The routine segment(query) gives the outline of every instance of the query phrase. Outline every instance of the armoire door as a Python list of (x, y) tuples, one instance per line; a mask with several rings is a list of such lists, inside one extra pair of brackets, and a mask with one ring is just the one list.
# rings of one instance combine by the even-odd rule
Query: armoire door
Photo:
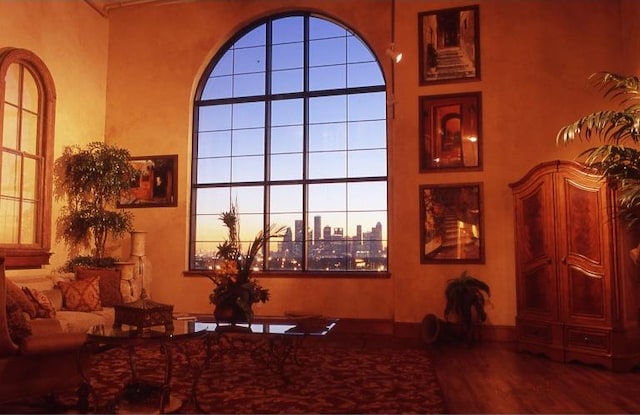
[(553, 175), (541, 175), (538, 180), (529, 181), (527, 186), (518, 188), (515, 199), (516, 207), (516, 245), (518, 260), (517, 284), (518, 318), (550, 321), (557, 321), (559, 317), (558, 302), (558, 288), (556, 276), (555, 219)]
[(611, 276), (609, 251), (611, 234), (612, 219), (607, 208), (607, 185), (594, 176), (586, 175), (574, 169), (561, 169), (556, 176), (557, 225), (558, 273), (560, 288), (560, 298), (561, 320), (566, 324), (600, 326), (610, 324), (611, 313), (610, 282)]

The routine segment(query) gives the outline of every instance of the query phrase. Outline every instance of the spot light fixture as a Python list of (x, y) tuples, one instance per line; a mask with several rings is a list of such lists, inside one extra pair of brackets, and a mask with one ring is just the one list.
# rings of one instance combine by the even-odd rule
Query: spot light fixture
[(390, 57), (394, 62), (394, 63), (398, 63), (401, 61), (402, 57), (403, 56), (401, 52), (397, 52), (395, 49), (395, 45), (392, 43), (389, 48), (388, 47), (385, 51), (386, 55)]

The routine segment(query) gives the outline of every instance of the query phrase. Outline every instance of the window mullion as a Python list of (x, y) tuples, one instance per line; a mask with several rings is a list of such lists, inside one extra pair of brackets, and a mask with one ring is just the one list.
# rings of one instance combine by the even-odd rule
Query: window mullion
[[(264, 140), (263, 155), (264, 159), (263, 212), (263, 229), (265, 234), (270, 222), (271, 176), (271, 133), (272, 97), (271, 99), (272, 87), (272, 21), (266, 23), (265, 70), (265, 94), (266, 98), (264, 103), (265, 107), (264, 116)], [(262, 248), (263, 258), (262, 271), (267, 270), (269, 243), (268, 241)]]
[(305, 15), (304, 22), (303, 37), (304, 35), (303, 48), (303, 88), (304, 92), (303, 105), (303, 167), (302, 176), (303, 182), (302, 199), (302, 216), (303, 230), (302, 253), (302, 271), (308, 271), (308, 245), (307, 241), (308, 201), (308, 162), (309, 140), (309, 48), (309, 15)]

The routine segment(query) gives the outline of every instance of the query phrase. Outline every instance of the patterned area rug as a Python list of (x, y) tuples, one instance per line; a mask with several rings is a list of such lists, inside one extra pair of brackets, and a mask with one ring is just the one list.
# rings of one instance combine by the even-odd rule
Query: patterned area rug
[[(366, 413), (446, 413), (445, 403), (427, 351), (419, 348), (401, 348), (344, 346), (309, 342), (299, 350), (297, 362), (289, 361), (286, 367), (287, 383), (276, 371), (268, 369), (263, 362), (255, 360), (246, 350), (213, 354), (213, 358), (202, 372), (196, 390), (197, 406), (191, 395), (195, 371), (204, 360), (204, 348), (201, 340), (195, 340), (180, 348), (172, 349), (173, 373), (171, 384), (172, 397), (182, 401), (182, 406), (174, 409), (181, 413), (286, 413), (343, 414)], [(103, 405), (114, 398), (131, 377), (126, 349), (116, 348), (96, 354), (93, 358), (92, 383), (102, 407), (98, 412), (111, 412), (115, 408)], [(160, 382), (164, 371), (164, 358), (158, 348), (137, 348), (136, 355), (137, 368), (140, 378)], [(150, 412), (155, 410), (158, 400), (148, 399), (144, 406), (128, 408), (136, 412)], [(72, 395), (59, 398), (71, 404)]]

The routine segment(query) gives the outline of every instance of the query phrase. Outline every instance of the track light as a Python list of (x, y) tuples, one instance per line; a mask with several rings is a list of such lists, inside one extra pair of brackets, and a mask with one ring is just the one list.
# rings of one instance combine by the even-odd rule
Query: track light
[(393, 63), (398, 63), (401, 61), (403, 54), (400, 52), (395, 51), (395, 46), (396, 45), (392, 44), (389, 48), (387, 48), (385, 52), (387, 56), (388, 56), (395, 62)]

